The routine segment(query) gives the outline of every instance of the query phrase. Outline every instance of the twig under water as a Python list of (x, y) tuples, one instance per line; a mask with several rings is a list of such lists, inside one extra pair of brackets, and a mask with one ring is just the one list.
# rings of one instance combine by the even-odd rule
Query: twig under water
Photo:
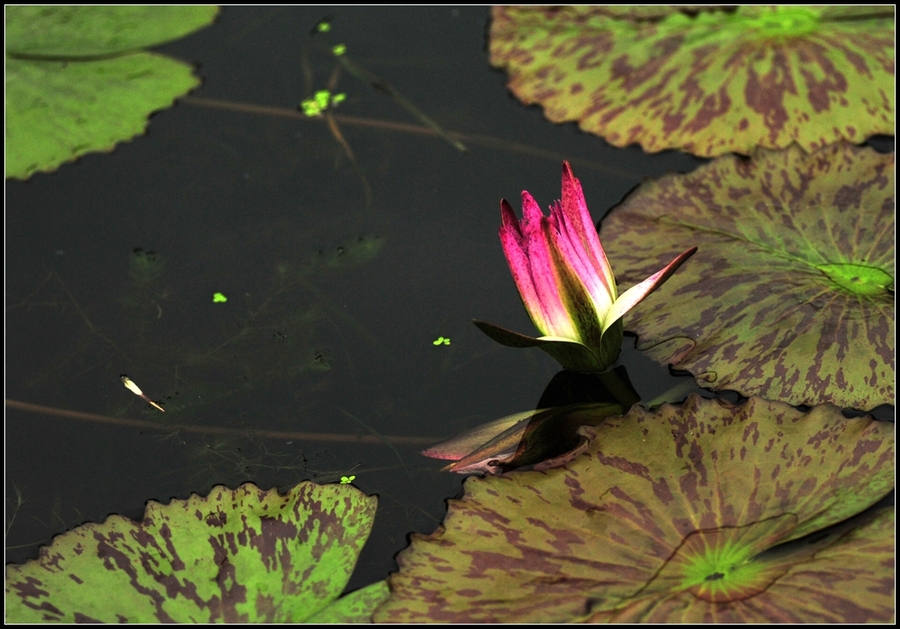
[[(557, 163), (567, 160), (573, 165), (628, 179), (639, 180), (643, 177), (638, 173), (612, 167), (598, 162), (576, 158), (551, 151), (491, 136), (445, 131), (448, 137), (464, 141), (468, 144), (544, 158)], [(324, 118), (309, 117), (301, 112), (292, 109), (266, 106), (255, 104), (187, 96), (178, 102), (191, 105), (252, 114), (283, 117), (306, 121), (325, 122)], [(434, 136), (440, 135), (433, 129), (420, 125), (338, 114), (334, 114), (334, 120), (343, 125), (353, 125), (384, 129), (395, 132)]]
[(263, 438), (306, 441), (377, 444), (393, 446), (398, 445), (420, 446), (429, 445), (444, 438), (379, 435), (361, 435), (261, 430), (249, 430), (212, 426), (160, 424), (152, 421), (121, 418), (40, 405), (9, 399), (5, 399), (6, 408), (67, 418), (137, 428), (161, 430), (180, 430), (188, 433), (245, 436), (250, 432), (255, 436)]

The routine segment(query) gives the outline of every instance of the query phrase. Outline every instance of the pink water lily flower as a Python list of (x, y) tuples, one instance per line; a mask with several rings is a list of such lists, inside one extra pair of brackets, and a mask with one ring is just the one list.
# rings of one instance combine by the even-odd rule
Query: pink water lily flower
[(658, 272), (619, 295), (613, 273), (589, 213), (579, 180), (575, 178), (568, 162), (564, 162), (562, 176), (562, 200), (551, 205), (549, 217), (544, 215), (534, 198), (526, 191), (522, 192), (523, 216), (520, 222), (508, 202), (501, 199), (501, 243), (520, 296), (533, 322), (542, 335), (536, 339), (476, 319), (475, 324), (491, 338), (507, 346), (520, 347), (540, 347), (568, 369), (590, 373), (603, 371), (617, 359), (623, 339), (622, 316), (661, 285), (696, 251), (696, 247), (687, 250)]

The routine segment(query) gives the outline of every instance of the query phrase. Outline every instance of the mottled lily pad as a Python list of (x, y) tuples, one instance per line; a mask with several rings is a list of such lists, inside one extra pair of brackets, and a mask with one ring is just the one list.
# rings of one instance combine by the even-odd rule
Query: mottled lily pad
[(893, 134), (894, 122), (894, 12), (892, 7), (742, 7), (732, 10), (707, 10), (691, 16), (674, 9), (662, 18), (637, 20), (614, 16), (603, 7), (495, 7), (490, 34), (491, 65), (508, 69), (511, 91), (526, 104), (541, 104), (548, 118), (555, 122), (577, 121), (581, 129), (601, 136), (616, 147), (637, 143), (650, 153), (675, 147), (704, 157), (733, 152), (748, 154), (756, 147), (783, 148), (795, 143), (807, 150), (843, 140), (860, 143), (873, 134)]
[(796, 147), (781, 152), (761, 151), (751, 160), (723, 156), (688, 175), (670, 175), (642, 185), (602, 221), (601, 236), (619, 281), (626, 286), (643, 278), (669, 256), (673, 246), (697, 245), (699, 252), (661, 289), (656, 308), (637, 306), (626, 320), (626, 328), (640, 335), (638, 346), (658, 361), (695, 374), (702, 386), (806, 405), (825, 402), (866, 410), (895, 401), (894, 213), (894, 155), (846, 145), (833, 145), (808, 156)]
[(25, 179), (37, 171), (49, 171), (88, 152), (110, 150), (119, 142), (144, 132), (150, 112), (172, 106), (173, 100), (200, 84), (190, 65), (156, 54), (135, 50), (141, 47), (161, 44), (180, 37), (212, 22), (217, 12), (217, 7), (155, 6), (150, 7), (70, 6), (15, 6), (6, 8), (6, 176)]
[(880, 518), (836, 537), (817, 553), (772, 548), (837, 523), (877, 502), (893, 488), (894, 468), (893, 425), (865, 418), (845, 419), (836, 407), (824, 405), (805, 413), (785, 404), (754, 398), (739, 406), (691, 395), (682, 407), (665, 405), (653, 413), (636, 406), (625, 417), (605, 420), (587, 452), (561, 469), (467, 479), (464, 498), (452, 502), (442, 527), (430, 536), (413, 536), (411, 547), (399, 554), (400, 572), (390, 577), (391, 598), (372, 616), (375, 621), (506, 622), (625, 621), (688, 622), (837, 622), (890, 621), (893, 614), (893, 520)]
[(50, 547), (42, 547), (39, 558), (22, 565), (7, 566), (6, 592), (7, 622), (278, 622), (366, 620), (388, 593), (384, 584), (374, 584), (339, 600), (371, 529), (377, 501), (349, 485), (318, 486), (306, 481), (282, 496), (276, 490), (264, 491), (249, 483), (233, 491), (217, 485), (206, 499), (193, 494), (188, 500), (174, 500), (168, 505), (149, 501), (143, 520), (138, 522), (112, 515), (102, 524), (86, 524), (56, 538)]

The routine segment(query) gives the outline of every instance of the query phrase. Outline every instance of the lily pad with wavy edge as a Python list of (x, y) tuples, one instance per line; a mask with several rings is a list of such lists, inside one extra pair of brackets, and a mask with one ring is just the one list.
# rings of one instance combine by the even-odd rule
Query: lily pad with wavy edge
[(783, 152), (761, 151), (751, 160), (723, 156), (688, 175), (670, 175), (642, 185), (602, 221), (601, 236), (618, 281), (626, 286), (643, 278), (677, 247), (695, 245), (700, 251), (659, 290), (655, 308), (641, 303), (626, 316), (625, 328), (640, 335), (638, 347), (657, 360), (693, 373), (703, 386), (810, 406), (824, 402), (867, 410), (882, 404), (893, 404), (895, 392), (894, 219), (894, 155), (842, 144), (830, 146), (808, 156), (795, 147)]
[(190, 65), (156, 54), (132, 51), (140, 47), (165, 43), (211, 23), (217, 12), (217, 7), (112, 7), (23, 6), (6, 8), (6, 176), (25, 179), (37, 171), (49, 171), (88, 152), (112, 150), (116, 143), (144, 132), (149, 113), (171, 106), (174, 100), (200, 84)]
[(41, 549), (39, 558), (22, 565), (7, 565), (6, 592), (7, 622), (236, 622), (367, 621), (373, 609), (388, 595), (385, 583), (375, 584), (339, 599), (372, 527), (377, 501), (349, 485), (318, 486), (306, 481), (282, 496), (275, 490), (264, 491), (249, 483), (233, 491), (217, 485), (206, 499), (193, 494), (188, 500), (174, 500), (168, 505), (149, 501), (143, 520), (137, 523), (121, 516), (111, 516), (102, 524), (86, 524), (54, 539), (52, 545)]
[(753, 398), (740, 407), (691, 395), (681, 407), (665, 405), (653, 414), (637, 406), (622, 418), (609, 419), (598, 427), (589, 451), (563, 468), (466, 480), (464, 498), (451, 502), (442, 527), (430, 536), (413, 536), (411, 547), (399, 554), (400, 571), (390, 577), (391, 597), (375, 612), (374, 621), (505, 622), (625, 621), (686, 622), (839, 622), (890, 621), (893, 614), (893, 522), (862, 526), (838, 537), (814, 554), (799, 550), (758, 554), (841, 521), (877, 502), (893, 488), (894, 468), (893, 425), (865, 418), (845, 419), (836, 407), (823, 405), (804, 413), (786, 404)]
[(490, 33), (490, 61), (493, 66), (506, 68), (510, 75), (509, 89), (524, 103), (542, 105), (548, 118), (555, 122), (577, 121), (581, 129), (601, 136), (616, 147), (637, 143), (650, 153), (675, 148), (706, 157), (732, 152), (748, 154), (756, 147), (783, 148), (795, 142), (808, 151), (841, 140), (860, 142), (875, 134), (892, 134), (894, 126), (894, 12), (891, 6), (875, 7), (740, 7), (733, 11), (709, 10), (692, 17), (671, 8), (667, 16), (651, 20), (622, 19), (602, 7), (495, 7)]

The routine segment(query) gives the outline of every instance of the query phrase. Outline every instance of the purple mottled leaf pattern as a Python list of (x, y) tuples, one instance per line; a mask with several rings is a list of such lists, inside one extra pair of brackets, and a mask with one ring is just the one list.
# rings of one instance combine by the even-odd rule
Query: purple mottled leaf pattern
[[(852, 618), (868, 621), (894, 622), (893, 607), (886, 601), (894, 595), (894, 545), (893, 536), (895, 517), (893, 506), (877, 510), (855, 522), (850, 530), (825, 536), (823, 541), (798, 542), (785, 551), (767, 553), (748, 565), (759, 569), (757, 581), (767, 590), (750, 597), (741, 605), (705, 605), (703, 617), (697, 618), (690, 605), (685, 605), (685, 599), (705, 594), (695, 589), (687, 598), (681, 592), (643, 599), (617, 610), (589, 615), (590, 622), (662, 622), (751, 623), (763, 618), (770, 622), (799, 623), (814, 621), (825, 623), (843, 623)], [(854, 587), (855, 596), (835, 595), (843, 587)], [(771, 603), (795, 599), (798, 605)]]
[(837, 523), (877, 502), (893, 488), (894, 465), (893, 426), (867, 417), (846, 420), (836, 407), (823, 405), (804, 413), (786, 404), (754, 398), (739, 406), (692, 396), (680, 407), (665, 405), (653, 413), (636, 406), (623, 418), (612, 418), (599, 425), (588, 452), (560, 469), (467, 479), (463, 499), (451, 501), (443, 526), (430, 536), (413, 536), (411, 547), (399, 554), (400, 571), (390, 578), (392, 597), (375, 612), (374, 620), (400, 622), (453, 622), (678, 621), (833, 622), (890, 621), (893, 614), (892, 526), (862, 524), (849, 535), (834, 536), (814, 554), (799, 549), (761, 552)]
[(648, 152), (677, 148), (707, 157), (733, 152), (748, 154), (756, 147), (784, 148), (794, 143), (808, 150), (843, 140), (860, 143), (872, 135), (894, 133), (894, 14), (892, 6), (878, 7), (741, 7), (727, 11), (708, 9), (691, 16), (677, 10), (655, 8), (648, 12), (628, 10), (612, 12), (604, 7), (495, 7), (490, 34), (491, 64), (509, 71), (509, 89), (526, 104), (541, 104), (548, 118), (555, 122), (577, 121), (583, 130), (600, 135), (616, 147), (638, 143)]
[[(340, 596), (354, 568), (359, 553), (369, 534), (377, 501), (349, 485), (318, 486), (308, 482), (296, 486), (285, 495), (246, 483), (235, 491), (217, 485), (205, 499), (196, 495), (164, 505), (150, 501), (140, 523), (114, 514), (101, 524), (86, 524), (55, 538), (51, 546), (41, 548), (39, 558), (22, 565), (7, 566), (6, 592), (7, 620), (17, 622), (299, 622), (315, 614), (328, 619), (328, 606)], [(374, 588), (335, 614), (344, 619), (355, 614), (358, 621), (368, 620), (372, 609), (388, 592)]]
[(639, 334), (638, 346), (658, 361), (695, 374), (702, 386), (810, 406), (825, 402), (866, 410), (895, 401), (894, 214), (894, 155), (842, 144), (806, 154), (796, 147), (781, 152), (760, 151), (750, 160), (734, 157), (722, 157), (687, 175), (670, 175), (642, 185), (602, 221), (601, 235), (619, 282), (626, 286), (641, 279), (667, 257), (673, 247), (695, 245), (700, 250), (661, 290), (652, 308), (642, 303), (629, 313), (625, 329)]

